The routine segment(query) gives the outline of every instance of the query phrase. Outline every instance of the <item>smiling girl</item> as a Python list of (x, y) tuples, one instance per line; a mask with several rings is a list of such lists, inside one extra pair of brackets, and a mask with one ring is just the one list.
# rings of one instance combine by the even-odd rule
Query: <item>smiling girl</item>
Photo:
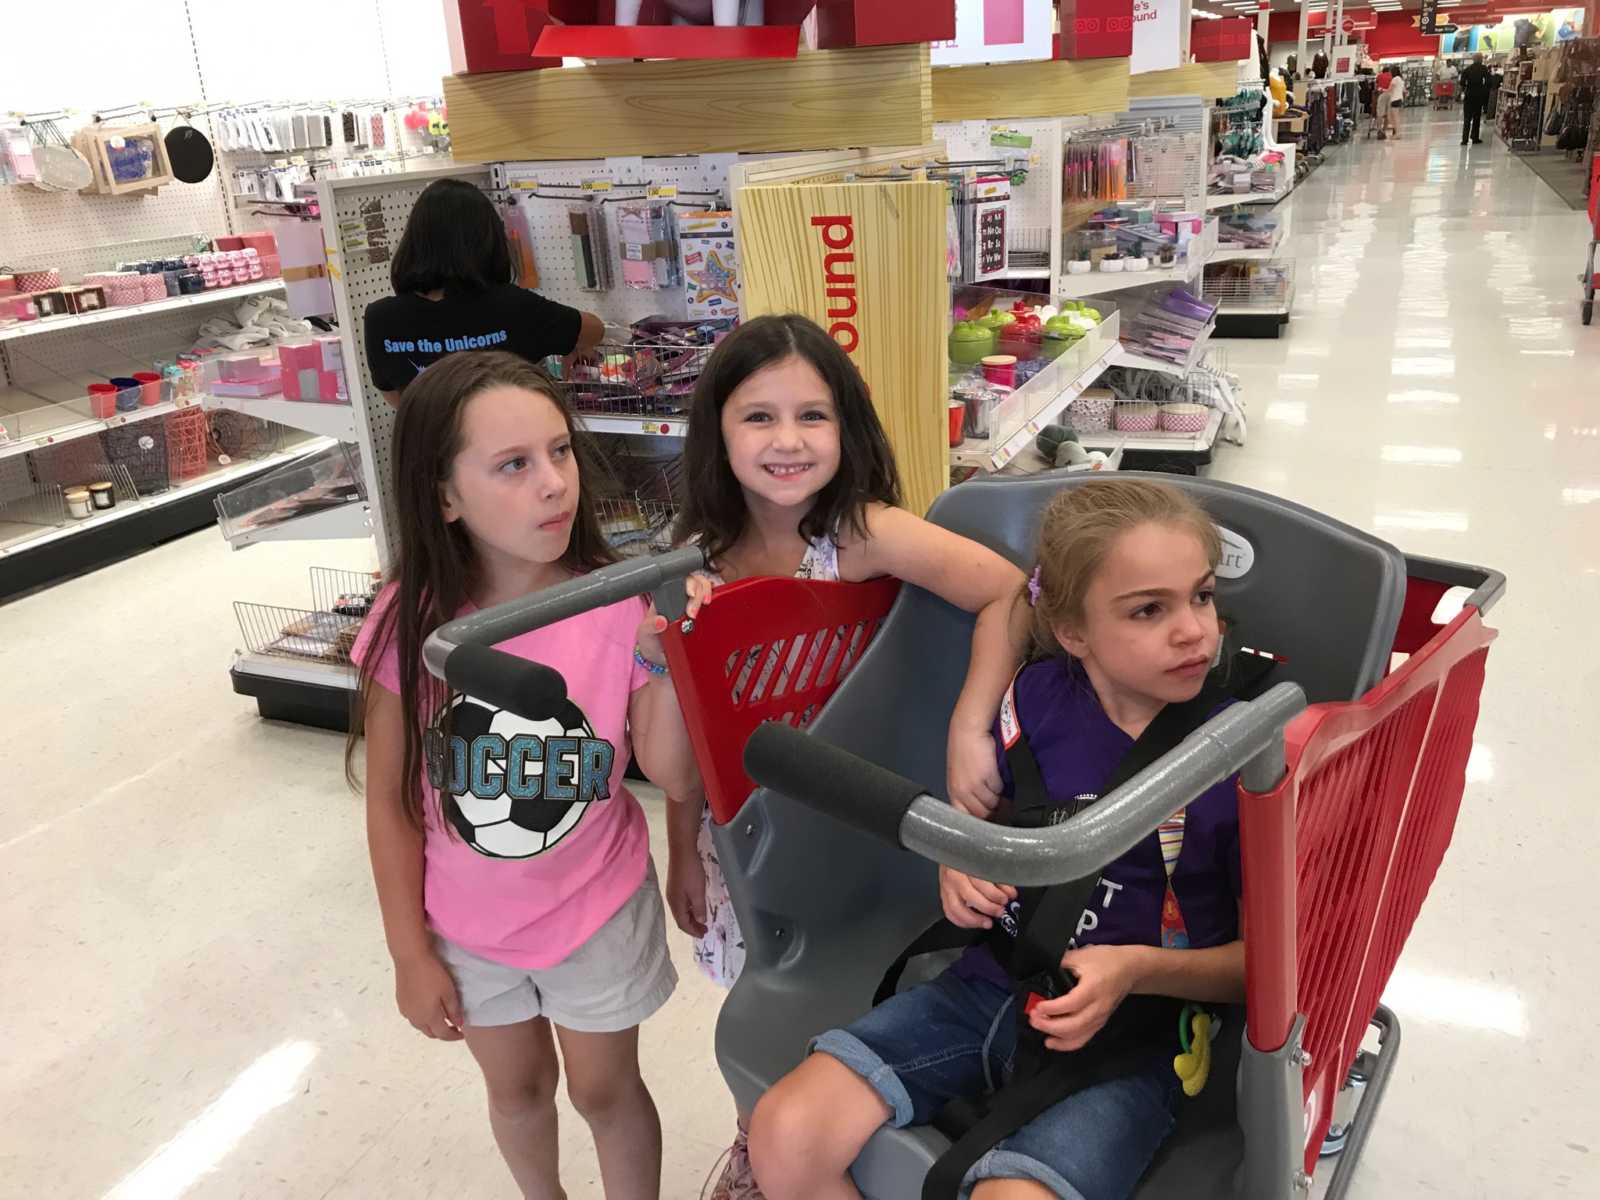
[[(760, 317), (746, 323), (717, 347), (701, 377), (692, 406), (685, 457), (686, 477), (694, 482), (676, 529), (680, 540), (701, 545), (714, 569), (714, 580), (691, 581), (691, 614), (714, 597), (711, 585), (759, 575), (859, 582), (889, 575), (923, 588), (977, 616), (968, 680), (948, 726), (947, 774), (951, 799), (970, 811), (987, 814), (998, 802), (1001, 789), (991, 725), (1019, 657), (1023, 635), (1011, 627), (1022, 573), (998, 554), (901, 509), (898, 469), (864, 381), (850, 358), (822, 328), (800, 315)], [(712, 979), (731, 987), (743, 966), (744, 944), (712, 846), (703, 803), (679, 803), (669, 807), (669, 905), (680, 928), (699, 938), (695, 956)], [(713, 1200), (755, 1195), (741, 1133)]]

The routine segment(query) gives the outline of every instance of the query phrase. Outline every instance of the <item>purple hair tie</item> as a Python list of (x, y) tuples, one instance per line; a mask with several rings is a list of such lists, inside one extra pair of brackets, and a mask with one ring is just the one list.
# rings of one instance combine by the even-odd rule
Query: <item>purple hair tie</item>
[(1036, 566), (1034, 571), (1028, 579), (1027, 586), (1031, 606), (1036, 607), (1040, 599), (1042, 588), (1041, 575), (1042, 567)]

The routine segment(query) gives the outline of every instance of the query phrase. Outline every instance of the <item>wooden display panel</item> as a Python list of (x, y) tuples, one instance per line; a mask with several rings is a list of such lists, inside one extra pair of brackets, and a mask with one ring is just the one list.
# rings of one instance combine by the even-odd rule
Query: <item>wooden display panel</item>
[(656, 61), (601, 64), (580, 68), (447, 77), (444, 81), (455, 160), (471, 162), (582, 159), (613, 156), (814, 150), (840, 146), (921, 144), (931, 139), (932, 111), (928, 46), (924, 44), (803, 53), (792, 59), (732, 61)]
[(894, 182), (745, 186), (738, 193), (740, 259), (744, 277), (743, 316), (799, 312), (817, 321), (850, 353), (868, 383), (899, 465), (908, 510), (921, 514), (948, 485), (949, 459), (946, 417), (948, 290), (945, 268), (947, 188), (939, 182)]
[(1148, 98), (1172, 96), (1199, 96), (1207, 100), (1234, 95), (1238, 89), (1238, 62), (1197, 63), (1168, 70), (1146, 72), (1131, 76), (1129, 80), (1129, 96), (1133, 98)]
[(931, 72), (934, 122), (997, 119), (1052, 118), (1102, 112), (1125, 111), (1130, 93), (1129, 65), (1126, 57), (1069, 61), (1057, 60), (936, 69)]

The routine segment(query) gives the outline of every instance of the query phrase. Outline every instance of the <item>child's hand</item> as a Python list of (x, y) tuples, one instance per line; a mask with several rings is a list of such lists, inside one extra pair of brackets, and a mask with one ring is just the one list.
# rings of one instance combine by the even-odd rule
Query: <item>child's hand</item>
[(1061, 966), (1076, 975), (1077, 983), (1066, 995), (1039, 1003), (1029, 1016), (1031, 1025), (1046, 1036), (1046, 1048), (1057, 1051), (1074, 1051), (1083, 1047), (1106, 1023), (1134, 986), (1135, 955), (1140, 947), (1094, 945), (1065, 952)]
[(1016, 898), (1017, 892), (1013, 886), (989, 883), (942, 865), (939, 869), (940, 893), (944, 914), (957, 927), (972, 929), (989, 929), (1004, 913), (1008, 904)]
[(694, 619), (702, 608), (711, 602), (716, 585), (706, 574), (697, 572), (690, 575), (685, 582), (687, 596), (686, 619)]
[(463, 1015), (456, 986), (447, 968), (436, 955), (430, 953), (414, 959), (396, 960), (396, 996), (400, 1013), (419, 1031), (431, 1038), (447, 1041), (462, 1040)]
[(947, 745), (947, 789), (952, 804), (975, 817), (988, 819), (1000, 803), (1002, 783), (998, 768), (995, 742), (991, 730), (958, 730), (952, 726)]
[(694, 938), (703, 937), (707, 931), (707, 877), (704, 864), (696, 847), (681, 851), (674, 851), (669, 858), (664, 894), (665, 902), (678, 929)]
[(665, 665), (666, 657), (661, 638), (668, 626), (668, 620), (658, 614), (652, 603), (636, 632), (636, 644), (638, 651), (649, 661), (658, 665)]

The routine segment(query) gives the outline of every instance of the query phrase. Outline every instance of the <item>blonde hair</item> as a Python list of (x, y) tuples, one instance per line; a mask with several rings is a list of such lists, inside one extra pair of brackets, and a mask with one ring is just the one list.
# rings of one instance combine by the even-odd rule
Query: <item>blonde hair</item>
[(1148, 523), (1189, 531), (1198, 539), (1210, 565), (1215, 568), (1221, 553), (1221, 537), (1209, 514), (1183, 492), (1168, 484), (1132, 479), (1108, 479), (1089, 482), (1060, 491), (1046, 508), (1041, 519), (1037, 555), (1037, 598), (1031, 597), (1032, 580), (1023, 598), (1033, 602), (1033, 635), (1041, 650), (1059, 651), (1055, 629), (1080, 627), (1084, 619), (1086, 595), (1103, 562), (1121, 535)]

